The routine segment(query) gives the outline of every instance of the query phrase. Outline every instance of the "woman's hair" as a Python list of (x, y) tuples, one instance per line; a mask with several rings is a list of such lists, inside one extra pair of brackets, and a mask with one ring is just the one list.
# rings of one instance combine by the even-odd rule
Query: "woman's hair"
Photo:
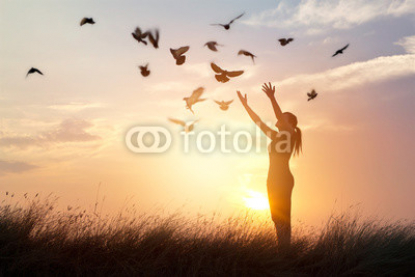
[(289, 112), (285, 112), (283, 113), (286, 117), (287, 115), (288, 123), (295, 129), (294, 140), (294, 156), (297, 155), (299, 155), (300, 152), (302, 152), (302, 134), (300, 128), (297, 126), (298, 122), (297, 117), (293, 114)]

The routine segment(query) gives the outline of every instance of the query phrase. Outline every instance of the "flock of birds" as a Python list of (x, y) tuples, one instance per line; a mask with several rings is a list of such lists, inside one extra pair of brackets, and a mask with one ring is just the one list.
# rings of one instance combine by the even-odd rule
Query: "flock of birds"
[[(158, 29), (150, 30), (143, 32), (138, 26), (131, 35), (139, 44), (143, 44), (147, 46), (150, 43), (155, 49), (159, 48), (159, 44), (160, 34)], [(232, 78), (238, 77), (244, 73), (244, 70), (230, 71), (223, 69), (213, 62), (210, 65), (215, 74), (215, 79), (221, 83), (226, 83)], [(194, 115), (194, 112), (192, 108), (195, 104), (206, 100), (206, 98), (201, 98), (204, 91), (204, 87), (199, 87), (188, 97), (183, 98), (186, 104), (186, 108), (190, 110)], [(185, 53), (190, 49), (190, 46), (183, 46), (176, 49), (170, 48), (170, 51), (177, 65), (179, 66), (185, 63), (186, 57)], [(170, 121), (176, 124), (182, 125), (186, 133), (193, 130), (195, 124), (198, 120), (187, 123), (181, 120), (169, 118)], [(238, 19), (242, 17), (245, 13), (242, 13), (225, 24), (216, 23), (210, 25), (223, 27), (225, 30), (229, 30), (232, 24)], [(150, 76), (149, 64), (138, 66), (141, 74), (144, 78)], [(214, 100), (221, 110), (225, 111), (229, 109), (229, 105), (234, 101), (218, 101)], [(217, 46), (224, 46), (214, 41), (209, 41), (204, 44), (212, 51), (217, 52), (218, 50)], [(251, 58), (254, 65), (256, 56), (250, 52), (242, 49), (238, 53), (238, 55), (243, 55)], [(294, 38), (280, 38), (278, 41), (283, 48), (294, 40)], [(80, 22), (80, 26), (87, 24), (95, 24), (93, 18), (84, 17)], [(308, 101), (315, 99), (318, 94), (314, 89), (312, 91), (307, 93)], [(43, 76), (43, 74), (39, 69), (32, 67), (27, 73), (26, 77), (31, 74), (37, 73)], [(342, 54), (348, 48), (349, 44), (348, 44), (335, 52), (332, 57)]]

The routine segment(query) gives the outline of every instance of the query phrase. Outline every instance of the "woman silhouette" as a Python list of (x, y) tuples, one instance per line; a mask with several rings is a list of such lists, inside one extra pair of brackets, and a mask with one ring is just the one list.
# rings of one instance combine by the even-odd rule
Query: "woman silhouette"
[(290, 244), (291, 236), (291, 196), (294, 183), (294, 179), (289, 167), (289, 161), (292, 154), (297, 155), (300, 153), (302, 145), (301, 131), (297, 126), (297, 120), (296, 116), (288, 112), (282, 112), (275, 98), (275, 86), (264, 83), (262, 89), (270, 99), (277, 119), (276, 127), (278, 128), (278, 132), (268, 127), (248, 105), (247, 100), (247, 95), (243, 96), (237, 91), (238, 96), (251, 118), (258, 126), (271, 140), (269, 147), (269, 157), (270, 163), (267, 181), (267, 189), (272, 219), (275, 225), (279, 246), (286, 246)]

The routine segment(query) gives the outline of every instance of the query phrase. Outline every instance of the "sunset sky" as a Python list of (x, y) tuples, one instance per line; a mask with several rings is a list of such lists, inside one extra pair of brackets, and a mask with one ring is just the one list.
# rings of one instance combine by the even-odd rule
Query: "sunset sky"
[[(168, 121), (168, 117), (184, 120), (200, 119), (195, 126), (195, 134), (205, 131), (217, 132), (223, 124), (232, 134), (244, 130), (255, 134), (255, 127), (236, 96), (237, 89), (248, 95), (248, 102), (264, 121), (274, 125), (276, 120), (268, 99), (261, 89), (262, 83), (271, 81), (277, 88), (276, 96), (283, 110), (296, 114), (303, 133), (303, 155), (291, 159), (291, 168), (295, 179), (292, 218), (314, 224), (326, 219), (332, 211), (347, 211), (351, 205), (358, 206), (365, 214), (398, 219), (415, 219), (414, 195), (415, 133), (415, 0), (399, 1), (386, 0), (372, 1), (350, 0), (322, 1), (201, 1), (197, 0), (129, 1), (0, 1), (0, 192), (15, 192), (17, 201), (26, 193), (47, 195), (53, 191), (63, 205), (93, 206), (100, 182), (99, 197), (106, 210), (115, 212), (124, 206), (135, 204), (142, 212), (161, 208), (172, 211), (238, 213), (248, 207), (266, 213), (266, 186), (268, 155), (265, 146), (260, 152), (238, 153), (223, 153), (218, 149), (208, 154), (195, 150), (183, 154), (181, 127)], [(165, 154), (134, 154), (125, 146), (125, 135), (132, 126), (165, 126), (173, 135), (173, 144)], [(137, 43), (130, 35), (138, 25), (144, 30), (160, 28), (160, 49)], [(224, 84), (216, 82), (210, 61), (228, 70), (245, 70), (244, 74)], [(195, 115), (185, 108), (184, 98), (202, 85), (208, 100), (194, 106)], [(190, 45), (185, 65), (177, 66), (168, 49)], [(210, 24), (227, 22), (243, 12), (245, 16), (235, 21), (228, 31)], [(229, 110), (224, 113), (212, 100), (233, 100)], [(224, 46), (214, 53), (202, 45), (213, 39)], [(151, 73), (147, 79), (141, 76), (137, 66), (148, 63)], [(258, 56), (254, 65), (249, 57), (236, 55), (242, 48)], [(293, 37), (294, 41), (283, 48), (278, 43), (278, 38)], [(82, 17), (93, 17), (96, 24), (79, 26)], [(45, 76), (34, 74), (24, 77), (31, 66), (40, 69)], [(308, 103), (306, 93), (315, 88), (319, 96)], [(349, 43), (343, 55), (331, 57), (334, 52)]]

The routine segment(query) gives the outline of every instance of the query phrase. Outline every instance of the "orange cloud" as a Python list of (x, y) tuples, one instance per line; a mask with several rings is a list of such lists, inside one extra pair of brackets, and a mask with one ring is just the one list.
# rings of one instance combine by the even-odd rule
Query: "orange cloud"
[(0, 175), (6, 173), (20, 173), (32, 170), (33, 169), (38, 168), (38, 166), (37, 166), (23, 162), (11, 162), (0, 160)]
[(19, 136), (5, 136), (0, 139), (0, 145), (8, 147), (15, 147), (24, 149), (25, 148), (33, 146), (42, 146), (53, 143), (78, 142), (94, 141), (102, 138), (98, 137), (100, 136), (92, 135), (85, 130), (93, 126), (93, 124), (85, 120), (79, 119), (67, 119), (62, 121), (56, 129), (40, 133), (39, 135)]

